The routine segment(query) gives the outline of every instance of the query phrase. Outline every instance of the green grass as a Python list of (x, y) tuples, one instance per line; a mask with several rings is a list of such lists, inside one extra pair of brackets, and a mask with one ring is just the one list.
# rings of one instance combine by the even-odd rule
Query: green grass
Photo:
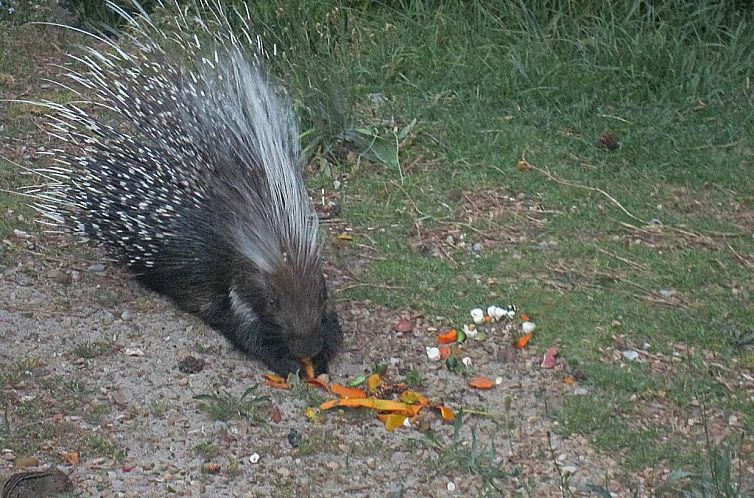
[[(371, 262), (358, 283), (338, 298), (365, 299), (397, 309), (409, 303), (423, 314), (447, 316), (454, 325), (467, 320), (470, 308), (491, 303), (515, 303), (534, 316), (538, 326), (534, 347), (557, 343), (567, 361), (582, 372), (593, 396), (568, 403), (559, 414), (568, 430), (588, 434), (599, 449), (626, 454), (631, 470), (664, 462), (677, 467), (700, 459), (675, 433), (663, 445), (647, 445), (668, 427), (631, 425), (647, 402), (658, 402), (671, 409), (689, 410), (701, 397), (719, 410), (743, 412), (747, 431), (753, 430), (754, 410), (742, 390), (730, 391), (723, 382), (733, 371), (709, 374), (710, 363), (721, 362), (736, 368), (751, 355), (751, 345), (737, 346), (736, 340), (754, 321), (752, 277), (754, 182), (754, 123), (751, 96), (754, 19), (744, 11), (699, 1), (656, 6), (641, 2), (447, 2), (436, 4), (417, 2), (395, 9), (383, 5), (364, 10), (341, 8), (336, 16), (350, 31), (339, 31), (336, 21), (328, 25), (328, 39), (341, 40), (338, 48), (318, 46), (320, 73), (349, 71), (354, 123), (384, 131), (386, 121), (399, 128), (416, 119), (411, 138), (400, 150), (402, 171), (381, 161), (338, 164), (336, 172), (348, 175), (348, 202), (343, 215), (355, 231), (356, 242), (373, 246), (383, 258)], [(664, 370), (613, 359), (605, 349), (617, 350), (614, 335), (633, 348), (645, 345), (666, 358)], [(490, 202), (489, 190), (514, 197), (519, 193), (549, 213), (541, 216)], [(444, 243), (451, 229), (459, 229), (468, 245), (483, 242), (480, 255)], [(619, 136), (620, 149), (610, 152), (595, 146), (600, 133), (608, 130)], [(439, 258), (417, 248), (421, 241), (441, 247), (450, 258)], [(369, 105), (368, 93), (383, 92), (384, 104)], [(592, 415), (601, 402), (609, 409), (607, 421)], [(294, 96), (300, 76), (293, 65)], [(520, 171), (521, 158), (536, 168)], [(649, 220), (660, 220), (661, 227), (647, 227)], [(316, 125), (305, 112), (304, 122)]]

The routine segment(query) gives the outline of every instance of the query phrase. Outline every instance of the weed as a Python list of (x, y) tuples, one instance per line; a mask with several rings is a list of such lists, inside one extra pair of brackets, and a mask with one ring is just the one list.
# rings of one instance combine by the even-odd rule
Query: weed
[(76, 345), (72, 352), (77, 357), (86, 359), (90, 359), (105, 355), (112, 351), (112, 344), (105, 341), (86, 341)]
[(241, 397), (236, 397), (227, 392), (212, 394), (202, 394), (194, 396), (194, 399), (204, 402), (199, 404), (199, 409), (207, 413), (210, 418), (214, 420), (226, 421), (237, 418), (246, 420), (254, 425), (264, 422), (265, 418), (259, 413), (260, 408), (264, 406), (269, 406), (269, 397), (256, 395), (256, 392), (259, 386), (255, 384), (245, 390)]
[(170, 408), (170, 404), (164, 401), (158, 400), (152, 403), (150, 407), (149, 412), (152, 417), (159, 418), (163, 416)]
[(404, 381), (408, 387), (416, 387), (424, 385), (426, 383), (426, 379), (423, 375), (418, 369), (412, 368), (406, 375)]
[(206, 462), (210, 462), (213, 458), (217, 456), (218, 452), (217, 448), (210, 442), (205, 441), (194, 446), (193, 448), (193, 452), (202, 457)]
[(485, 488), (498, 489), (497, 481), (511, 477), (513, 474), (502, 469), (502, 461), (497, 454), (493, 440), (487, 445), (480, 445), (476, 437), (476, 432), (474, 428), (471, 429), (471, 441), (462, 441), (460, 437), (461, 428), (464, 422), (464, 415), (461, 410), (457, 415), (451, 440), (447, 443), (440, 442), (434, 435), (430, 436), (432, 440), (432, 446), (438, 454), (438, 470), (443, 473), (453, 471), (471, 474), (478, 476), (482, 479)]

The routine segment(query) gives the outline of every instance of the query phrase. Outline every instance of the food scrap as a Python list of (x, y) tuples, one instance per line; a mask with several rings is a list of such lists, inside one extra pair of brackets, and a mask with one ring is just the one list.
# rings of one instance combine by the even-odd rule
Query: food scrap
[(556, 363), (556, 357), (559, 352), (558, 348), (553, 346), (553, 347), (548, 348), (543, 357), (543, 360), (540, 367), (547, 369), (551, 369), (555, 367)]
[(468, 383), (470, 387), (476, 389), (485, 390), (492, 389), (496, 384), (490, 379), (486, 377), (480, 376), (471, 378)]
[(311, 379), (315, 378), (315, 372), (313, 360), (310, 358), (306, 358), (301, 360), (302, 365), (304, 374), (306, 379)]

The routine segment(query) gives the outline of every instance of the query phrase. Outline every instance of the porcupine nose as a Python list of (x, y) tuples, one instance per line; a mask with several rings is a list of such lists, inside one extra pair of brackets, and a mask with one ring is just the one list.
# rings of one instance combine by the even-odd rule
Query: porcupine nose
[(300, 358), (311, 358), (317, 355), (322, 350), (323, 344), (323, 339), (320, 334), (311, 334), (307, 336), (295, 338), (290, 342), (289, 347), (290, 350), (293, 355)]

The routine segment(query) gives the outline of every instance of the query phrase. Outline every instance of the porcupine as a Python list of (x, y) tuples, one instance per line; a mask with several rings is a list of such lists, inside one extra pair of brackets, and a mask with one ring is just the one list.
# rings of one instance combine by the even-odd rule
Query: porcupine
[[(71, 55), (83, 70), (64, 74), (73, 84), (59, 84), (81, 96), (82, 101), (63, 104), (42, 102), (50, 110), (49, 133), (66, 146), (45, 151), (57, 164), (36, 169), (48, 182), (36, 195), (36, 207), (48, 218), (100, 243), (132, 271), (141, 284), (171, 299), (180, 308), (194, 314), (225, 336), (233, 345), (283, 376), (300, 368), (304, 359), (313, 361), (316, 374), (325, 372), (343, 337), (338, 318), (328, 301), (318, 238), (318, 219), (305, 189), (298, 129), (289, 101), (263, 72), (265, 53), (259, 40), (250, 35), (248, 16), (235, 12), (243, 29), (235, 36), (225, 10), (218, 4), (203, 0), (191, 17), (182, 11), (170, 18), (171, 32), (159, 27), (141, 8), (134, 16), (109, 3), (125, 19), (127, 27), (115, 41), (103, 35), (91, 34), (105, 49), (85, 48), (81, 55)], [(197, 25), (206, 42), (194, 35)]]

